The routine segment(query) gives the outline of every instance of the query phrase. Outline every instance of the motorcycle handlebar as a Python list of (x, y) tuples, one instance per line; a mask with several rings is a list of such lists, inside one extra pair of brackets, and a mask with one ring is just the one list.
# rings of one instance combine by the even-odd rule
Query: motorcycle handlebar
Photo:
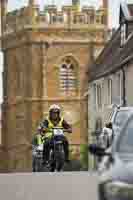
[(52, 129), (52, 130), (57, 129), (57, 130), (60, 129), (64, 131), (62, 132), (68, 132), (68, 130), (63, 128), (57, 127), (53, 128)]

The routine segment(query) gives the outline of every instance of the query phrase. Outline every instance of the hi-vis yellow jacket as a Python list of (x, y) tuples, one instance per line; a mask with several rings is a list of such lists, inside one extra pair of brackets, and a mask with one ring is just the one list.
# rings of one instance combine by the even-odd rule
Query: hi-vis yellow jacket
[(54, 127), (63, 128), (63, 119), (64, 121), (63, 117), (62, 117), (59, 122), (56, 126), (53, 124), (49, 118), (47, 118), (48, 122), (48, 126), (47, 131), (45, 135), (45, 138), (50, 138), (52, 135), (52, 130)]
[(37, 145), (40, 145), (44, 143), (45, 138), (46, 137), (39, 134), (37, 136)]

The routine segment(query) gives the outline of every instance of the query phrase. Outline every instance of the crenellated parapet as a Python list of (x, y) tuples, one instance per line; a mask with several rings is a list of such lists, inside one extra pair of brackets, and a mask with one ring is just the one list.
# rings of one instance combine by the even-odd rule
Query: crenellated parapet
[(18, 10), (15, 10), (11, 12), (7, 12), (3, 22), (3, 28), (2, 26), (3, 32), (3, 34), (8, 34), (14, 32), (20, 31), (20, 30), (28, 28), (33, 29), (37, 29), (41, 28), (45, 29), (54, 28), (75, 29), (89, 28), (93, 26), (104, 28), (107, 24), (107, 15), (106, 8), (100, 7), (97, 11), (94, 7), (84, 6), (79, 10), (78, 8), (73, 5), (67, 6), (63, 6), (61, 10), (58, 10), (56, 5), (51, 5), (45, 6), (44, 10), (40, 11), (39, 7), (40, 6), (33, 3), (27, 6), (22, 8)]

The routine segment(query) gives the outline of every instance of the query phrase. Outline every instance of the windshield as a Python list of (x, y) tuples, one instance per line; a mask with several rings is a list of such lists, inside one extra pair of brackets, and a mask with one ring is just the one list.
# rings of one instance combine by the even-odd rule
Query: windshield
[(133, 155), (133, 118), (131, 118), (128, 122), (123, 130), (119, 139), (118, 152), (121, 153), (128, 154), (126, 153), (131, 154)]
[(128, 110), (121, 110), (119, 111), (118, 111), (114, 119), (113, 124), (113, 129), (114, 135), (118, 134), (121, 130), (124, 124), (124, 121), (125, 123), (130, 113)]

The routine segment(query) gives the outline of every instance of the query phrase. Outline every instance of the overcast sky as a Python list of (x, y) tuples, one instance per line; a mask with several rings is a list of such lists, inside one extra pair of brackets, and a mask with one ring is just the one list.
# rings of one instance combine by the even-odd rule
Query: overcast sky
[[(109, 0), (109, 25), (110, 27), (114, 27), (118, 26), (119, 10), (120, 1), (124, 1), (122, 0)], [(71, 0), (36, 0), (36, 2), (40, 5), (41, 9), (44, 7), (46, 1), (48, 3), (46, 4), (54, 3), (58, 5), (60, 7), (62, 5), (66, 5), (71, 4)], [(26, 5), (29, 0), (8, 0), (8, 10), (14, 10), (14, 9), (22, 7), (24, 5)], [(102, 0), (80, 0), (82, 6), (83, 5), (92, 5), (96, 7), (97, 8), (102, 4)], [(0, 104), (2, 101), (2, 61), (1, 57), (3, 57), (0, 55), (0, 87)], [(127, 1), (132, 3), (133, 1), (133, 0), (125, 0), (127, 3)]]

